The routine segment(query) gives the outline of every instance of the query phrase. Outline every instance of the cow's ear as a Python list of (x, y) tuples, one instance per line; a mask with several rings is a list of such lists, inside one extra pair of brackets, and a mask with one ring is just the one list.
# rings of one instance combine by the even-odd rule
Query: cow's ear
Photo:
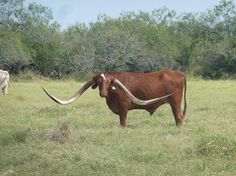
[(92, 89), (96, 89), (98, 85), (97, 80), (98, 80), (98, 76), (97, 75), (92, 78), (94, 82), (93, 86), (92, 84)]
[(98, 85), (97, 83), (96, 83), (92, 85), (92, 89), (96, 89)]

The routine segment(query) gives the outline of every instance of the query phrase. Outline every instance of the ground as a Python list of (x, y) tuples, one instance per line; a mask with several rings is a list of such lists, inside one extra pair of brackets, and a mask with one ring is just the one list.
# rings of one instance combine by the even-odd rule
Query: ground
[(142, 110), (129, 111), (126, 128), (120, 128), (118, 116), (112, 113), (106, 105), (104, 98), (100, 98), (97, 90), (90, 89), (86, 92), (73, 104), (66, 106), (57, 105), (47, 97), (41, 89), (42, 85), (59, 98), (68, 98), (84, 84), (73, 81), (47, 81), (25, 82), (12, 82), (9, 92), (9, 96), (0, 95), (0, 176), (13, 175), (51, 175), (124, 175), (177, 175), (181, 176), (186, 175), (232, 175), (236, 174), (236, 94), (236, 81), (218, 81), (188, 80), (187, 101), (188, 105), (186, 117), (182, 127), (176, 127), (170, 107), (166, 105), (161, 106), (152, 116)]

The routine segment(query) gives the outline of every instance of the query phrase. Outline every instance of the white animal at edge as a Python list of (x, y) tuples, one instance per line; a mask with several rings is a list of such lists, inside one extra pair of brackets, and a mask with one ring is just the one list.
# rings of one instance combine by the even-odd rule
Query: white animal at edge
[(9, 80), (10, 78), (8, 71), (5, 71), (0, 69), (0, 87), (2, 90), (5, 96), (6, 95), (8, 94), (8, 88), (10, 84)]

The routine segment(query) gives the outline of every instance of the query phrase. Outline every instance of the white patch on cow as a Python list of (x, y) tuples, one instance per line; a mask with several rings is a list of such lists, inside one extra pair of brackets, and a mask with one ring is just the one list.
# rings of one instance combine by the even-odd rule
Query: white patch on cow
[(104, 79), (102, 80), (106, 80), (106, 78), (104, 74), (102, 72), (101, 77)]
[(116, 89), (113, 85), (112, 88), (114, 91)]

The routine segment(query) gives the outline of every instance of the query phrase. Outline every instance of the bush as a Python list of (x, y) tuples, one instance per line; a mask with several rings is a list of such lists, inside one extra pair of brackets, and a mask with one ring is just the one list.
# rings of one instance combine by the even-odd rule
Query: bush
[(20, 35), (21, 34), (19, 34), (15, 32), (0, 32), (0, 68), (5, 69), (13, 73), (18, 73), (26, 68), (30, 66), (31, 60), (31, 56), (29, 50), (25, 44), (24, 44)]

